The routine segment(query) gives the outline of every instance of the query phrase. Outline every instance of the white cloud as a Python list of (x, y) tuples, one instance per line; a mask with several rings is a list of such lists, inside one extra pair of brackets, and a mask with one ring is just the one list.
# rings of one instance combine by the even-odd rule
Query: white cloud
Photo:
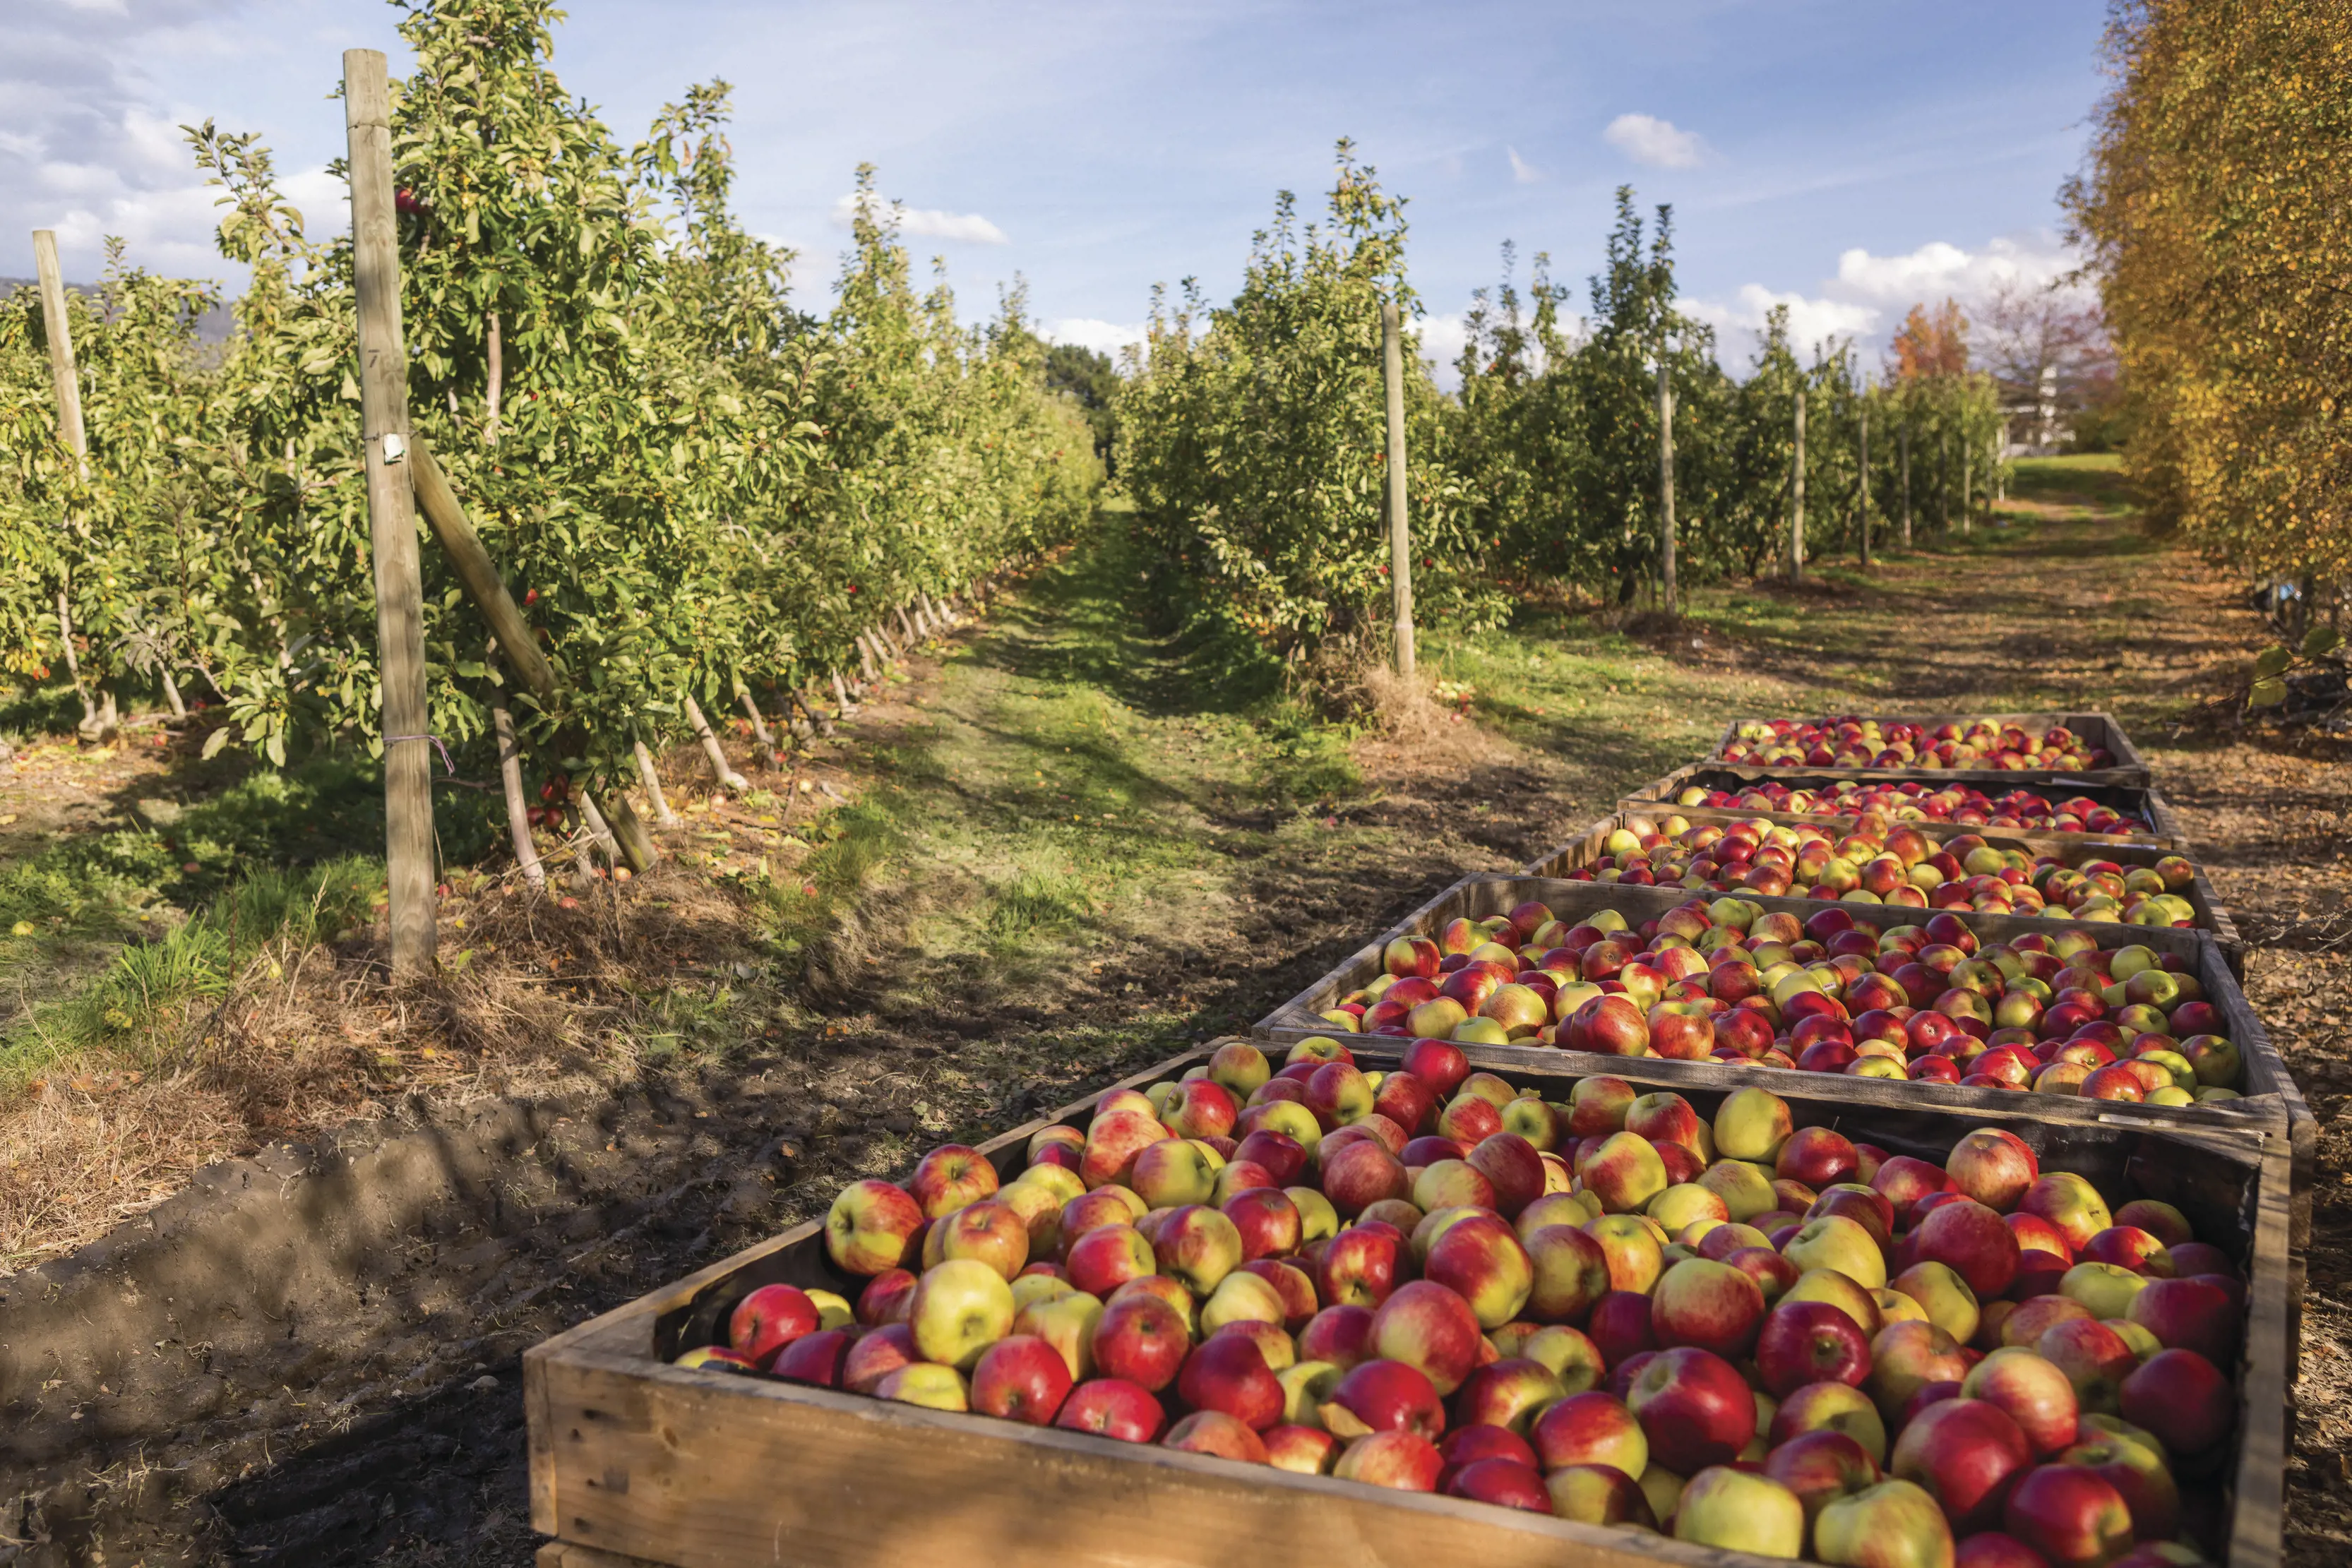
[[(909, 236), (939, 238), (961, 242), (994, 245), (1009, 244), (1009, 237), (997, 225), (978, 214), (961, 214), (935, 209), (922, 209), (896, 205), (899, 232)], [(848, 228), (854, 220), (859, 199), (856, 193), (840, 196), (831, 212), (830, 220), (836, 227)], [(897, 204), (885, 204), (879, 196), (867, 196), (867, 205), (879, 215)]]
[(1143, 343), (1146, 334), (1141, 325), (1124, 325), (1097, 319), (1069, 318), (1046, 322), (1041, 329), (1041, 334), (1048, 342), (1075, 345), (1116, 358), (1126, 346)]
[(2004, 236), (1993, 239), (1979, 251), (1969, 252), (1944, 241), (1933, 241), (1905, 255), (1880, 256), (1858, 246), (1841, 253), (1835, 284), (1842, 293), (1903, 309), (1915, 303), (1953, 297), (1965, 304), (1984, 298), (2004, 284), (2039, 289), (2051, 284), (2080, 265), (2080, 256), (2046, 236), (2025, 240)]
[(1759, 340), (1769, 312), (1776, 307), (1788, 308), (1790, 342), (1801, 359), (1809, 359), (1816, 348), (1836, 340), (1868, 339), (1876, 331), (1884, 313), (1871, 305), (1825, 298), (1811, 298), (1796, 291), (1774, 291), (1758, 283), (1744, 284), (1731, 301), (1691, 298), (1683, 304), (1687, 314), (1716, 329), (1727, 368), (1738, 372)]
[(1451, 391), (1460, 383), (1454, 365), (1466, 341), (1466, 312), (1423, 315), (1415, 324), (1421, 358), (1432, 363), (1440, 385)]
[(1513, 146), (1506, 148), (1515, 183), (1532, 183), (1540, 182), (1544, 177), (1542, 172), (1525, 162)]
[(1631, 112), (1619, 115), (1604, 129), (1604, 140), (1635, 162), (1649, 166), (1664, 168), (1690, 168), (1701, 163), (1708, 151), (1706, 141), (1696, 132), (1680, 130), (1670, 121), (1646, 114)]

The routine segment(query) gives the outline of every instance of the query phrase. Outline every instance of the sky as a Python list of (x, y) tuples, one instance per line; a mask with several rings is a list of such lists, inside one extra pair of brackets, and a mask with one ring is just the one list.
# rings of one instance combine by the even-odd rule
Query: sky
[[(1912, 302), (1980, 298), (2005, 278), (2038, 287), (2072, 269), (2055, 193), (2082, 162), (2091, 116), (2107, 85), (2097, 50), (2106, 10), (2095, 0), (1976, 0), (1963, 6), (1902, 0), (1460, 0), (1444, 6), (1274, 0), (1063, 4), (576, 0), (558, 34), (554, 68), (626, 143), (689, 84), (720, 76), (734, 85), (738, 205), (748, 228), (796, 247), (795, 295), (819, 306), (839, 265), (854, 167), (872, 162), (919, 256), (940, 256), (967, 314), (985, 313), (1017, 273), (1049, 335), (1112, 351), (1139, 334), (1153, 285), (1195, 277), (1212, 300), (1228, 298), (1280, 189), (1312, 213), (1331, 183), (1334, 142), (1349, 136), (1389, 189), (1410, 198), (1408, 267), (1424, 309), (1423, 351), (1442, 362), (1456, 349), (1472, 290), (1497, 280), (1502, 242), (1517, 242), (1520, 284), (1539, 250), (1579, 302), (1601, 256), (1617, 186), (1672, 207), (1684, 308), (1717, 328), (1726, 364), (1740, 370), (1766, 308), (1787, 303), (1799, 344), (1856, 337), (1872, 364)], [(394, 10), (377, 0), (8, 0), (0, 5), (0, 276), (32, 273), (31, 228), (57, 228), (69, 278), (95, 277), (110, 234), (151, 270), (241, 281), (211, 244), (214, 206), (177, 128), (202, 120), (262, 134), (315, 234), (343, 227), (343, 191), (324, 167), (342, 152), (341, 50), (382, 47), (404, 69)]]

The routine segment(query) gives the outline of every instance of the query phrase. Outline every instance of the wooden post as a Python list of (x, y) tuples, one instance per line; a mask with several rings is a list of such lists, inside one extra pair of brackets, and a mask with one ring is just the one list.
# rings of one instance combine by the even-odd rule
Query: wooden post
[(510, 839), (521, 873), (533, 888), (544, 889), (545, 877), (532, 841), (528, 801), (520, 768), (520, 749), (513, 720), (503, 695), (493, 695), (490, 704)]
[(1805, 455), (1806, 393), (1801, 387), (1794, 396), (1794, 442), (1792, 480), (1792, 507), (1789, 565), (1790, 580), (1802, 580), (1805, 554)]
[(617, 864), (622, 862), (623, 852), (620, 841), (592, 794), (584, 789), (580, 791), (580, 804), (583, 818), (596, 843), (602, 848), (610, 862)]
[(656, 761), (649, 748), (642, 738), (633, 740), (633, 750), (642, 787), (660, 825), (672, 827), (679, 820), (667, 803), (661, 786)]
[[(33, 238), (54, 391), (58, 404), (58, 430), (60, 442), (77, 456), (82, 479), (88, 480), (87, 443), (77, 370), (70, 337), (70, 322), (54, 231), (35, 230)], [(76, 649), (70, 602), (70, 560), (62, 564), (55, 607), (67, 673), (83, 704), (85, 730), (97, 724), (98, 710), (83, 684)]]
[[(616, 847), (630, 873), (646, 872), (658, 858), (657, 847), (625, 794), (617, 790), (610, 798), (612, 808), (606, 836), (608, 852)], [(597, 807), (594, 798), (587, 789), (582, 789), (583, 813), (593, 814)]]
[(751, 722), (762, 765), (772, 772), (780, 770), (778, 756), (763, 716), (748, 687), (738, 685), (737, 695)]
[(502, 328), (499, 313), (493, 311), (487, 316), (486, 335), (487, 382), (484, 434), (487, 444), (497, 445), (500, 432), (503, 379)]
[(1408, 475), (1403, 398), (1402, 323), (1397, 303), (1391, 299), (1382, 303), (1389, 527), (1397, 674), (1409, 681), (1414, 675), (1415, 659), (1411, 567), (1411, 539), (1408, 512)]
[(1866, 570), (1872, 564), (1871, 541), (1871, 496), (1869, 459), (1868, 383), (1866, 376), (1858, 405), (1859, 451), (1858, 459), (1858, 494), (1860, 564)]
[(897, 609), (900, 627), (904, 632), (908, 647), (911, 650), (919, 641), (917, 628), (910, 619), (906, 607), (902, 605)]
[(408, 446), (409, 476), (415, 497), (436, 540), (449, 559), (463, 589), (492, 632), (509, 665), (545, 706), (552, 706), (556, 690), (553, 672), (471, 522), (422, 438), (412, 437)]
[(1972, 496), (1973, 465), (1969, 444), (1964, 435), (1958, 444), (1960, 459), (1960, 515), (1961, 531), (1965, 537), (1972, 532)]
[(712, 768), (716, 780), (723, 788), (745, 794), (750, 790), (750, 783), (730, 766), (719, 739), (699, 706), (690, 694), (682, 694), (684, 712)]
[(878, 679), (875, 653), (863, 632), (856, 633), (855, 642), (858, 653), (864, 679), (870, 685)]
[(1939, 416), (1938, 469), (1937, 489), (1938, 528), (1948, 533), (1950, 527), (1950, 441), (1948, 429), (1943, 428)]
[(1912, 545), (1912, 528), (1913, 517), (1910, 456), (1911, 434), (1907, 416), (1898, 434), (1901, 499), (1901, 546), (1907, 552)]
[(1659, 355), (1657, 396), (1661, 442), (1660, 450), (1661, 538), (1660, 545), (1661, 582), (1665, 612), (1670, 616), (1677, 614), (1676, 548), (1676, 525), (1675, 508), (1674, 401), (1670, 377), (1670, 362), (1662, 339)]
[(436, 923), (429, 740), (422, 629), (422, 591), (409, 472), (404, 465), (408, 423), (406, 367), (403, 343), (385, 56), (381, 51), (354, 49), (344, 54), (346, 113), (365, 466), (376, 593), (384, 757), (391, 963), (394, 976), (417, 977), (435, 968)]
[(839, 718), (845, 722), (856, 710), (856, 705), (851, 701), (838, 667), (829, 669), (829, 675)]

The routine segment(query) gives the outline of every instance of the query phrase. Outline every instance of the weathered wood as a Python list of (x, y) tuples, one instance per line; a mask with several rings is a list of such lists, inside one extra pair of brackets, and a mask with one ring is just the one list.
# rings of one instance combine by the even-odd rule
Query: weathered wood
[(487, 315), (485, 339), (487, 381), (484, 438), (487, 444), (496, 446), (500, 434), (503, 380), (503, 340), (501, 316), (493, 310)]
[(732, 768), (715, 732), (692, 695), (682, 693), (684, 713), (712, 768), (715, 779), (723, 788), (740, 793), (749, 792), (750, 782)]
[[(1983, 941), (2004, 941), (2030, 933), (2084, 932), (2107, 949), (2134, 943), (2179, 956), (2224, 1018), (2244, 1061), (2245, 1092), (2242, 1099), (2174, 1107), (2082, 1100), (2073, 1096), (1801, 1072), (1763, 1065), (1616, 1058), (1531, 1044), (1506, 1048), (1517, 1055), (1570, 1063), (1572, 1071), (1614, 1071), (1628, 1060), (1689, 1085), (1735, 1085), (1762, 1082), (1783, 1094), (1810, 1078), (1833, 1078), (1842, 1092), (1871, 1104), (1992, 1109), (2023, 1101), (2053, 1119), (2119, 1118), (2125, 1123), (2195, 1127), (2290, 1141), (2294, 1125), (2311, 1115), (2217, 946), (2202, 934), (2184, 930), (1956, 912)], [(1284, 1043), (1335, 1030), (1321, 1015), (1381, 971), (1384, 948), (1396, 936), (1434, 935), (1447, 920), (1506, 913), (1523, 901), (1538, 900), (1572, 923), (1602, 908), (1616, 909), (1633, 925), (1659, 916), (1692, 896), (1686, 889), (1474, 874), (1412, 911), (1252, 1028), (1253, 1036)], [(1935, 914), (1895, 906), (1841, 903), (1838, 907), (1858, 924), (1884, 929)], [(1742, 895), (1761, 907), (1807, 916), (1822, 910), (1822, 901)]]
[[(1271, 1558), (1377, 1563), (1760, 1568), (1762, 1560), (1633, 1531), (1601, 1529), (1425, 1494), (1402, 1493), (971, 1415), (929, 1411), (834, 1391), (667, 1364), (684, 1348), (705, 1343), (744, 1293), (772, 1281), (856, 1292), (824, 1256), (821, 1222), (809, 1222), (535, 1347), (524, 1355), (532, 1525), (566, 1547), (686, 1568), (786, 1562), (807, 1568), (1055, 1559), (1192, 1568)], [(2195, 1133), (2037, 1119), (2018, 1096), (1990, 1113), (1858, 1108), (1855, 1101), (1798, 1084), (1784, 1092), (1797, 1126), (1834, 1125), (1898, 1153), (1939, 1159), (1977, 1126), (2001, 1125), (2034, 1147), (2044, 1169), (2080, 1173), (2114, 1203), (2145, 1193), (2179, 1205), (2199, 1232), (2243, 1260), (2250, 1283), (2229, 1563), (2270, 1568), (2277, 1562), (2285, 1375), (2284, 1228), (2275, 1155)], [(1467, 1048), (1473, 1065), (1560, 1102), (1578, 1075), (1555, 1062), (1523, 1063), (1490, 1048)], [(981, 1149), (1007, 1177), (1021, 1167), (1033, 1132), (1054, 1121), (1084, 1126), (1092, 1099), (992, 1138)], [(1124, 1081), (1128, 1088), (1172, 1078), (1207, 1059), (1216, 1041)], [(1619, 1072), (1639, 1088), (1671, 1087), (1644, 1061)], [(1394, 1066), (1394, 1050), (1363, 1041), (1367, 1066)], [(1703, 1119), (1714, 1113), (1721, 1091), (1689, 1092)], [(614, 1568), (607, 1557), (564, 1558), (563, 1568)]]
[(1865, 376), (1861, 398), (1858, 402), (1858, 502), (1859, 558), (1861, 566), (1866, 570), (1872, 565), (1869, 455), (1868, 382)]
[(531, 887), (544, 889), (546, 880), (532, 840), (529, 805), (520, 768), (520, 748), (511, 714), (501, 694), (490, 697), (493, 729), (499, 751), (499, 764), (510, 841), (520, 871)]
[(593, 840), (603, 852), (610, 863), (617, 864), (623, 862), (622, 847), (607, 819), (590, 790), (583, 787), (579, 791), (579, 802), (583, 820)]
[(778, 755), (764, 717), (748, 687), (738, 685), (737, 690), (739, 700), (749, 718), (761, 765), (772, 772), (781, 770)]
[(1898, 444), (1901, 495), (1900, 538), (1902, 549), (1907, 552), (1912, 548), (1912, 526), (1913, 520), (1910, 452), (1910, 434), (1907, 423), (1898, 432)]
[[(69, 313), (54, 231), (36, 230), (33, 234), (38, 285), (58, 414), (58, 433), (60, 443), (77, 457), (82, 479), (88, 480), (87, 442), (78, 372), (71, 340)], [(78, 655), (70, 599), (70, 562), (62, 562), (55, 605), (65, 667), (84, 707), (82, 727), (86, 732), (104, 728), (97, 702), (84, 686)]]
[(667, 803), (662, 789), (656, 760), (646, 744), (640, 738), (633, 741), (633, 749), (641, 785), (646, 794), (658, 823), (665, 827), (677, 825), (678, 819)]
[(385, 56), (378, 50), (353, 49), (344, 54), (346, 119), (363, 436), (379, 635), (378, 666), (383, 705), (391, 966), (395, 975), (415, 976), (435, 968), (434, 842), (429, 767), (431, 752), (424, 653), (421, 576), (405, 449), (409, 425)]
[(864, 678), (869, 685), (877, 679), (877, 662), (874, 651), (869, 644), (866, 633), (861, 632), (856, 634), (854, 640), (858, 653)]
[(498, 641), (507, 664), (544, 707), (555, 701), (555, 674), (456, 494), (420, 436), (409, 440), (409, 469), (415, 494), (436, 539), (448, 558), (465, 592)]
[(848, 694), (839, 669), (835, 667), (828, 670), (829, 677), (836, 705), (838, 719), (845, 722), (856, 709)]
[(1409, 682), (1415, 671), (1408, 473), (1402, 375), (1402, 332), (1399, 308), (1394, 300), (1382, 300), (1387, 498), (1396, 671)]
[(1805, 391), (1800, 388), (1795, 394), (1794, 406), (1791, 527), (1790, 539), (1789, 575), (1792, 580), (1802, 580), (1806, 555), (1805, 541), (1805, 444), (1807, 402)]
[(1671, 359), (1662, 339), (1658, 357), (1657, 406), (1660, 434), (1660, 563), (1663, 608), (1669, 616), (1678, 613), (1675, 510), (1675, 507), (1674, 395), (1671, 380)]
[(907, 649), (910, 650), (920, 641), (918, 629), (909, 617), (906, 607), (902, 605), (897, 609), (900, 627), (905, 634)]

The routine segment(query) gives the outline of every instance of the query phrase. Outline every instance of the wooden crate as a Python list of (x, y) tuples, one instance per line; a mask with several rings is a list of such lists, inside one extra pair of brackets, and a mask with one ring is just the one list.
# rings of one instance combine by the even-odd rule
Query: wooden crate
[[(2237, 1101), (2170, 1107), (1904, 1081), (1850, 1079), (1876, 1088), (1870, 1103), (1920, 1103), (1959, 1110), (1989, 1110), (2022, 1100), (2046, 1115), (2169, 1125), (2282, 1139), (2291, 1144), (2298, 1249), (2307, 1241), (2317, 1124), (2214, 942), (2191, 931), (1954, 912), (1989, 941), (2059, 929), (2087, 931), (2105, 948), (2138, 943), (2184, 958), (2226, 1020), (2245, 1061), (2246, 1092)], [(1654, 917), (1691, 896), (1685, 890), (1479, 874), (1465, 879), (1416, 909), (1252, 1028), (1253, 1036), (1285, 1045), (1333, 1029), (1320, 1015), (1381, 970), (1385, 945), (1397, 936), (1431, 936), (1454, 916), (1486, 917), (1535, 898), (1570, 920), (1614, 907), (1633, 924)], [(1792, 1079), (1823, 1076), (1747, 1064), (1659, 1060), (1654, 1070), (1678, 1085), (1731, 1087), (1764, 1080), (1779, 1092)], [(1582, 1073), (1613, 1071), (1608, 1064), (1633, 1060), (1536, 1046), (1504, 1048), (1533, 1059), (1560, 1059)], [(1859, 924), (1885, 927), (1910, 923), (1926, 913), (1883, 905), (1840, 904)], [(1820, 911), (1820, 900), (1756, 899), (1761, 906), (1806, 915)]]
[[(1959, 825), (1922, 821), (1906, 823), (1938, 844), (1969, 832), (1983, 838), (1993, 848), (2019, 851), (2031, 858), (2052, 855), (2071, 866), (2091, 860), (2107, 860), (2126, 868), (2155, 865), (2159, 860), (2180, 852), (2146, 844), (2084, 842), (2083, 834), (2040, 834), (1983, 830)], [(1608, 833), (1638, 821), (1653, 822), (1671, 813), (1695, 823), (1710, 822), (1726, 825), (1755, 821), (1759, 813), (1704, 808), (1621, 806), (1620, 810), (1591, 825), (1577, 837), (1530, 861), (1523, 871), (1530, 876), (1561, 877), (1599, 859)], [(2184, 895), (2196, 913), (2197, 928), (2211, 936), (2223, 951), (2233, 973), (2242, 981), (2244, 946), (2233, 921), (2200, 867)]]
[[(525, 1355), (532, 1525), (555, 1540), (541, 1549), (541, 1568), (730, 1568), (754, 1563), (837, 1568), (1055, 1561), (1216, 1568), (1244, 1561), (1409, 1563), (1417, 1568), (1766, 1568), (1770, 1560), (1435, 1496), (1410, 1494), (965, 1414), (938, 1412), (769, 1380), (667, 1364), (681, 1350), (704, 1342), (743, 1293), (775, 1280), (856, 1291), (826, 1259), (819, 1223), (809, 1223), (539, 1345)], [(2176, 1204), (2208, 1238), (2242, 1259), (2248, 1277), (2247, 1331), (2237, 1381), (2242, 1404), (2226, 1537), (2227, 1568), (2273, 1568), (2280, 1562), (2290, 1355), (2284, 1152), (2180, 1130), (2043, 1119), (2018, 1101), (1989, 1112), (1867, 1104), (1833, 1082), (1780, 1086), (1799, 1125), (1832, 1124), (1896, 1152), (1939, 1158), (1975, 1126), (2004, 1125), (2036, 1147), (2046, 1169), (2079, 1171), (2115, 1200), (2141, 1194)], [(1473, 1050), (1477, 1065), (1562, 1100), (1578, 1073), (1566, 1063)], [(1083, 1103), (994, 1139), (982, 1149), (1007, 1176), (1019, 1166), (1030, 1134), (1051, 1121), (1085, 1124)], [(1675, 1087), (1710, 1114), (1721, 1091), (1675, 1084), (1630, 1061), (1620, 1075), (1645, 1087)], [(1207, 1045), (1126, 1081), (1139, 1088), (1206, 1060)], [(1395, 1063), (1368, 1047), (1367, 1066)]]
[[(2082, 796), (2147, 821), (2152, 830), (2144, 833), (2050, 835), (2091, 844), (2137, 844), (2174, 850), (2183, 842), (2177, 820), (2158, 792), (2150, 787), (2088, 784), (2075, 776), (2015, 775), (2000, 776), (2013, 787), (2031, 788), (2038, 792)], [(1748, 768), (1705, 761), (1685, 766), (1638, 788), (1620, 801), (1622, 809), (1649, 809), (1675, 802), (1682, 789), (1694, 786), (1731, 792), (1767, 780), (1810, 789), (1824, 789), (1841, 781), (1864, 779), (1868, 775), (1816, 769), (1794, 770)], [(1808, 814), (1759, 813), (1778, 821), (1819, 823), (1837, 819), (1835, 813), (1820, 812)], [(1927, 775), (1905, 775), (1905, 781), (1927, 783)]]
[[(1868, 714), (1858, 716), (1880, 722), (1915, 725), (1929, 730), (1949, 724), (1967, 726), (1982, 720), (2000, 726), (2014, 723), (2036, 736), (2056, 726), (2065, 726), (2094, 747), (2105, 748), (2115, 760), (2109, 767), (2064, 775), (2095, 784), (2146, 786), (2150, 780), (2150, 770), (2121, 727), (2105, 712), (2083, 713), (1892, 715)], [(2053, 771), (1991, 768), (1964, 769), (1916, 767), (1883, 769), (1870, 768), (1839, 776), (1873, 779), (1956, 779), (1980, 784), (1987, 780), (2050, 779), (2056, 776)], [(1774, 722), (1756, 715), (1728, 721), (1708, 759), (1721, 760), (1742, 724)], [(1823, 716), (1805, 716), (1808, 721)]]

